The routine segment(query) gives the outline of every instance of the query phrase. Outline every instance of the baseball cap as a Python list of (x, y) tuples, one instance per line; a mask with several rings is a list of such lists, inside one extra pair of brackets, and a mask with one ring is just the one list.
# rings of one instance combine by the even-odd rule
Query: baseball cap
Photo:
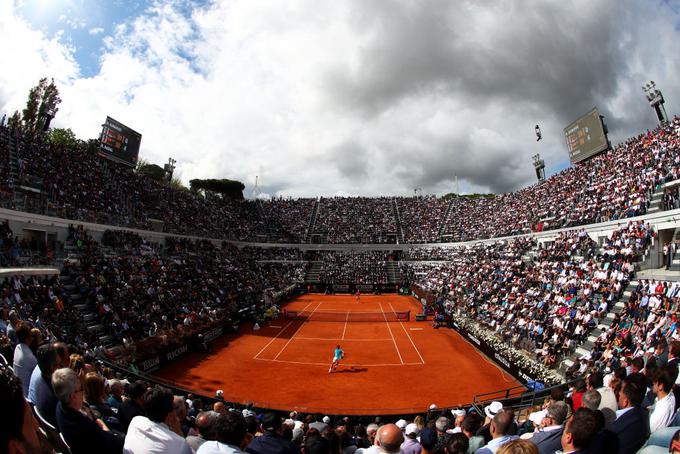
[(414, 423), (409, 423), (411, 424), (406, 425), (404, 432), (407, 436), (408, 435), (412, 434), (419, 435), (420, 432), (417, 425)]
[(407, 424), (405, 420), (404, 419), (400, 419), (394, 424), (398, 427), (403, 431), (405, 428)]
[(451, 412), (454, 417), (466, 416), (464, 415), (466, 414), (465, 410), (461, 409), (452, 409)]
[(324, 416), (322, 420), (322, 422), (326, 424), (330, 424), (331, 420), (329, 416)]

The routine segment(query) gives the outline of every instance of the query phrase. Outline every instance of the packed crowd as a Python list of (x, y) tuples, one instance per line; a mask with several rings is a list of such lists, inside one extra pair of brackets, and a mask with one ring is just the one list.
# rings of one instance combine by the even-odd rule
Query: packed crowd
[(326, 284), (389, 284), (389, 276), (387, 264), (393, 258), (389, 252), (383, 251), (369, 251), (365, 252), (345, 251), (326, 251), (313, 253), (309, 260), (320, 262), (319, 281)]
[(397, 225), (392, 198), (342, 197), (322, 198), (319, 203), (319, 210), (313, 232), (327, 234), (328, 242), (333, 243), (388, 243), (388, 234), (397, 235)]
[[(467, 241), (621, 219), (646, 213), (653, 192), (662, 184), (680, 178), (680, 118), (675, 118), (671, 123), (628, 140), (613, 149), (572, 167), (540, 183), (515, 192), (488, 197), (454, 197), (450, 200), (433, 197), (396, 198), (338, 197), (320, 199), (314, 225), (311, 220), (316, 201), (312, 199), (276, 199), (265, 201), (230, 200), (214, 195), (173, 189), (132, 170), (81, 150), (62, 148), (19, 136), (17, 151), (26, 176), (37, 177), (50, 201), (50, 213), (71, 219), (92, 221), (150, 229), (154, 220), (161, 220), (167, 232), (240, 240), (267, 242), (303, 242), (312, 234), (319, 234), (331, 243), (386, 243), (402, 233), (405, 242)], [(670, 191), (662, 207), (668, 208), (676, 206), (677, 194)], [(0, 180), (8, 171), (9, 161), (0, 157)], [(8, 136), (8, 128), (0, 126), (0, 138)]]
[(570, 168), (548, 179), (544, 182), (513, 193), (503, 194), (495, 197), (474, 199), (459, 197), (454, 200), (445, 231), (453, 241), (460, 241), (504, 236), (536, 230), (542, 230), (595, 223), (645, 214), (653, 192), (660, 184), (680, 178), (680, 118), (676, 118), (672, 123), (628, 140), (611, 150)]
[(403, 241), (406, 243), (419, 243), (440, 242), (440, 231), (446, 215), (449, 204), (449, 199), (435, 197), (433, 196), (426, 196), (424, 197), (401, 197), (395, 199), (397, 204), (401, 228), (403, 233)]
[(271, 247), (265, 248), (251, 247), (247, 246), (243, 248), (243, 252), (253, 259), (263, 261), (300, 261), (305, 260), (305, 255), (300, 249), (294, 248)]
[(403, 262), (402, 273), (408, 280), (433, 295), (441, 311), (453, 316), (467, 318), (480, 327), (479, 331), (491, 331), (498, 338), (514, 348), (529, 352), (548, 368), (556, 368), (559, 359), (568, 356), (607, 313), (622, 294), (634, 271), (634, 264), (650, 242), (653, 234), (647, 224), (631, 222), (614, 232), (600, 249), (585, 231), (572, 231), (560, 234), (553, 243), (541, 245), (530, 259), (533, 245), (531, 240), (520, 239), (492, 244), (482, 244), (454, 250), (459, 255), (444, 262)]
[[(226, 403), (217, 390), (215, 400), (177, 393), (163, 387), (125, 378), (91, 358), (71, 353), (68, 345), (58, 342), (47, 342), (38, 347), (31, 363), (26, 362), (25, 345), (19, 340), (14, 371), (33, 365), (26, 382), (8, 366), (0, 366), (0, 402), (4, 406), (0, 418), (0, 447), (10, 454), (48, 452), (52, 447), (76, 454), (96, 452), (116, 454), (143, 454), (154, 452), (185, 454), (215, 454), (219, 453), (280, 454), (533, 454), (562, 452), (635, 453), (647, 443), (642, 453), (666, 453), (678, 437), (679, 428), (675, 426), (675, 398), (672, 390), (678, 375), (677, 365), (680, 342), (673, 343), (667, 361), (652, 368), (634, 364), (628, 369), (621, 367), (607, 376), (591, 371), (569, 389), (554, 387), (543, 405), (522, 416), (497, 400), (481, 408), (439, 410), (434, 403), (426, 413), (389, 423), (378, 417), (333, 417), (309, 414), (262, 412), (250, 404), (243, 406)], [(17, 333), (24, 337), (25, 326), (17, 325)]]

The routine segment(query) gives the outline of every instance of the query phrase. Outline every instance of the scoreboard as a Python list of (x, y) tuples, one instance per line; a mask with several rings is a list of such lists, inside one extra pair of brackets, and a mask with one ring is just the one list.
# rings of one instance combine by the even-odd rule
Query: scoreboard
[(135, 166), (137, 162), (142, 135), (114, 119), (107, 116), (106, 121), (102, 126), (102, 132), (100, 138), (100, 155), (109, 159), (126, 164), (131, 166)]
[(570, 158), (572, 164), (585, 160), (609, 148), (609, 142), (607, 136), (607, 130), (596, 107), (569, 125), (564, 130), (565, 138)]

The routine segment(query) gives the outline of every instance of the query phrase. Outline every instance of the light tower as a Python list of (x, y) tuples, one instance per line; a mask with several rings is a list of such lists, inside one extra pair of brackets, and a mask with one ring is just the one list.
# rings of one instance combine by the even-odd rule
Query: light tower
[(169, 182), (172, 180), (173, 174), (175, 169), (175, 165), (177, 161), (171, 157), (170, 157), (167, 164), (164, 165), (164, 169), (166, 181)]
[(539, 182), (543, 182), (545, 179), (545, 164), (543, 159), (541, 159), (540, 154), (537, 153), (536, 155), (532, 156), (533, 162), (533, 164), (535, 168), (537, 178)]
[(668, 117), (666, 113), (664, 105), (665, 101), (663, 95), (660, 90), (656, 86), (653, 80), (643, 86), (642, 88), (651, 107), (654, 109), (660, 124), (662, 125), (668, 122)]

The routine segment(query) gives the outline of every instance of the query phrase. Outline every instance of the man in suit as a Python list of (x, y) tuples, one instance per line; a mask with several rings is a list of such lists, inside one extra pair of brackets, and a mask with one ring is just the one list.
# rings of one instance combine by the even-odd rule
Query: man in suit
[(618, 402), (619, 409), (616, 413), (617, 418), (608, 428), (617, 436), (619, 443), (619, 451), (621, 454), (636, 453), (644, 444), (650, 433), (649, 428), (649, 416), (647, 411), (640, 406), (643, 400), (646, 389), (645, 382), (645, 377), (640, 374), (632, 374), (625, 379), (620, 392)]
[(561, 440), (562, 450), (564, 454), (572, 454), (588, 452), (588, 448), (599, 429), (599, 423), (594, 411), (587, 408), (579, 408), (567, 422), (562, 433)]
[(541, 423), (542, 429), (534, 434), (529, 440), (538, 447), (540, 454), (551, 454), (560, 449), (561, 449), (561, 439), (564, 427), (562, 427), (568, 415), (568, 406), (565, 402), (557, 401), (551, 403), (546, 410), (546, 414)]

